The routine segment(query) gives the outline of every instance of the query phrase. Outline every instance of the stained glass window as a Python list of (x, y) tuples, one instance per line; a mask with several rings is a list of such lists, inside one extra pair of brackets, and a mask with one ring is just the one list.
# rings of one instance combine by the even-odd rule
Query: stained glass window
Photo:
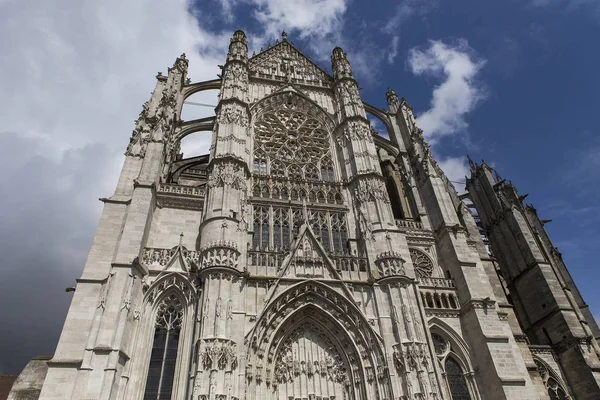
[(451, 357), (447, 357), (445, 364), (445, 370), (449, 387), (451, 394), (452, 400), (471, 400), (471, 398), (466, 379), (463, 371), (459, 363), (455, 359)]
[(180, 300), (174, 293), (164, 299), (159, 306), (156, 319), (156, 325), (145, 391), (144, 396), (144, 400), (170, 400), (172, 397), (173, 385), (178, 348), (179, 338), (183, 314), (183, 308)]

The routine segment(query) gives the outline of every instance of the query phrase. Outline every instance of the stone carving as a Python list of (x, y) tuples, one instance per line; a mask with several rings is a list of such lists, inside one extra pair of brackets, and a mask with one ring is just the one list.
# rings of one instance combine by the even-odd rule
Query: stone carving
[(209, 177), (208, 184), (209, 187), (214, 187), (231, 186), (232, 188), (240, 190), (245, 189), (246, 185), (245, 180), (245, 173), (243, 168), (240, 164), (230, 161), (225, 161), (219, 163), (214, 166), (212, 172)]
[(368, 142), (372, 142), (372, 136), (371, 131), (367, 125), (361, 121), (350, 121), (342, 128), (338, 129), (336, 136), (336, 141), (340, 147), (346, 147), (353, 140), (367, 140)]
[(363, 107), (362, 101), (360, 97), (356, 83), (348, 80), (337, 83), (336, 89), (338, 96), (343, 102), (345, 106)]
[(173, 68), (175, 68), (179, 70), (179, 72), (183, 73), (187, 72), (188, 66), (188, 61), (186, 57), (185, 53), (182, 53), (180, 57), (178, 57), (174, 63)]
[(205, 342), (204, 348), (200, 355), (202, 366), (205, 370), (221, 370), (232, 371), (238, 368), (238, 359), (236, 351), (236, 345), (234, 342), (228, 341), (223, 342), (218, 340), (211, 340)]
[(387, 251), (378, 255), (375, 261), (379, 274), (383, 277), (389, 276), (400, 275), (405, 275), (405, 271), (404, 266), (405, 260), (401, 257), (400, 253), (393, 251)]
[(219, 112), (218, 121), (219, 124), (237, 124), (244, 127), (248, 126), (248, 117), (246, 112), (244, 108), (237, 104), (225, 104)]
[(199, 264), (200, 268), (206, 268), (212, 266), (226, 266), (232, 268), (237, 268), (240, 253), (235, 242), (229, 241), (216, 241), (200, 249), (200, 262)]
[(369, 201), (378, 200), (382, 201), (387, 204), (389, 204), (389, 198), (386, 186), (383, 178), (370, 176), (372, 177), (363, 177), (358, 180), (358, 183), (355, 189), (355, 194), (356, 198), (359, 202), (364, 203)]
[(185, 299), (188, 304), (192, 302), (196, 295), (194, 286), (191, 282), (184, 278), (179, 274), (170, 273), (168, 277), (161, 278), (152, 284), (147, 291), (146, 297), (149, 302), (152, 302), (160, 296), (160, 294), (172, 287), (178, 288), (185, 298)]
[(234, 63), (227, 66), (227, 68), (224, 72), (223, 77), (223, 89), (238, 89), (242, 91), (247, 91), (248, 72), (245, 66), (237, 63)]
[(288, 81), (300, 84), (315, 86), (328, 87), (332, 87), (332, 79), (328, 74), (317, 66), (285, 40), (269, 49), (260, 53), (249, 60), (249, 68), (251, 75), (265, 79), (271, 79), (279, 81)]
[[(178, 250), (178, 246), (176, 246), (171, 249), (151, 248), (145, 248), (142, 257), (142, 266), (150, 267), (156, 264), (164, 268)], [(181, 245), (181, 252), (184, 258), (190, 265), (197, 264), (200, 258), (199, 256), (199, 252), (193, 250), (189, 250)]]
[[(316, 387), (335, 387), (340, 393), (344, 393), (346, 388), (351, 385), (350, 371), (343, 355), (339, 353), (338, 348), (321, 328), (310, 322), (306, 322), (295, 329), (282, 344), (278, 354), (275, 358), (273, 377), (273, 385), (276, 387), (280, 385), (295, 393), (302, 391), (301, 386)], [(317, 395), (325, 395), (326, 391), (321, 392), (317, 389)], [(301, 352), (295, 349), (307, 349)]]
[(394, 106), (399, 106), (400, 102), (398, 97), (395, 91), (390, 88), (388, 88), (386, 94), (386, 99), (389, 107), (391, 108)]
[(411, 258), (415, 271), (417, 277), (431, 277), (433, 272), (434, 267), (432, 262), (430, 258), (422, 251), (417, 249), (411, 248), (409, 250)]

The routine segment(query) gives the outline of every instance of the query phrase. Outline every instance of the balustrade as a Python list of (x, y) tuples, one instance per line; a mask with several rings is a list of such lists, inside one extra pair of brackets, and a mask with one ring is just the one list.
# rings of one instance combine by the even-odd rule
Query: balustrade
[(205, 187), (199, 187), (179, 185), (175, 184), (162, 183), (159, 185), (158, 192), (160, 193), (179, 194), (189, 196), (200, 197), (204, 197), (205, 193)]
[(419, 282), (420, 292), (424, 307), (427, 309), (454, 310), (460, 310), (460, 305), (456, 292), (454, 282), (452, 279), (429, 277), (420, 277)]
[(396, 222), (396, 226), (399, 228), (405, 228), (423, 230), (423, 226), (422, 222), (397, 219)]

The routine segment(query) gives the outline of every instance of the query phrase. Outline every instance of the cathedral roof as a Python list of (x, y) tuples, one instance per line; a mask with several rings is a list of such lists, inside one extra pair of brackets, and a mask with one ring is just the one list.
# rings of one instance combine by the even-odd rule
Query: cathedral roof
[(249, 59), (248, 65), (251, 77), (280, 81), (286, 81), (301, 84), (317, 86), (331, 87), (333, 83), (333, 78), (324, 70), (312, 61), (291, 43), (287, 41), (286, 35), (283, 35), (283, 40), (254, 56)]

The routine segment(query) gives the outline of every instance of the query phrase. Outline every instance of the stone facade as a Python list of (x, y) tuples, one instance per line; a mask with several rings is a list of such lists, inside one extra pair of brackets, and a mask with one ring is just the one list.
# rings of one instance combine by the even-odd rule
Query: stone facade
[[(388, 110), (379, 110), (363, 102), (346, 54), (338, 47), (331, 54), (333, 77), (318, 67), (282, 36), (282, 41), (249, 59), (245, 33), (234, 32), (220, 79), (206, 82), (187, 83), (188, 60), (181, 55), (166, 75), (158, 74), (156, 88), (141, 112), (127, 148), (124, 166), (114, 195), (107, 199), (83, 274), (78, 280), (74, 297), (54, 356), (50, 361), (39, 399), (192, 399), (196, 400), (295, 399), (427, 400), (442, 399), (600, 399), (597, 326), (533, 209), (526, 207), (512, 186), (494, 175), (489, 167), (473, 165), (467, 195), (459, 196), (432, 156), (407, 102), (388, 89)], [(206, 89), (221, 89), (215, 117), (183, 122), (179, 117), (185, 98)], [(213, 131), (210, 155), (186, 158), (180, 153), (180, 139), (199, 131)], [(381, 120), (389, 135), (389, 140), (373, 132), (366, 113)]]

